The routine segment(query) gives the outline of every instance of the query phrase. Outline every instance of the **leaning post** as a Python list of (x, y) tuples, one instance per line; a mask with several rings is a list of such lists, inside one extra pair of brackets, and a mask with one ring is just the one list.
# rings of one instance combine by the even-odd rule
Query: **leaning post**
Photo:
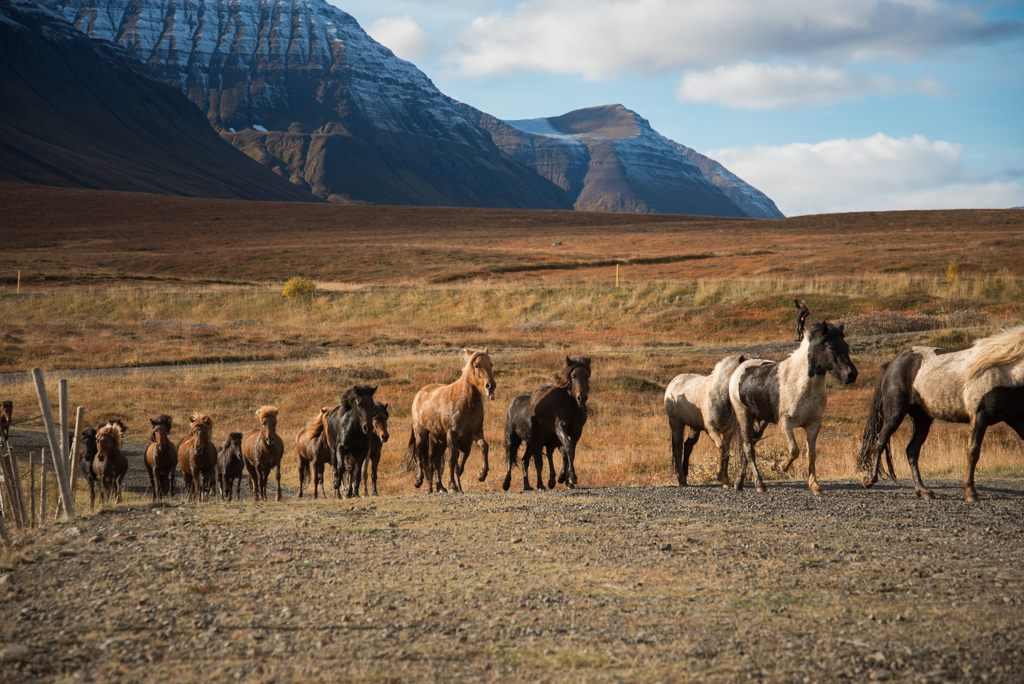
[(71, 466), (70, 481), (72, 496), (72, 504), (76, 495), (76, 488), (78, 473), (80, 466), (82, 448), (81, 444), (84, 416), (84, 407), (79, 406), (76, 410), (75, 431), (74, 436)]
[(74, 509), (71, 502), (70, 485), (67, 470), (67, 464), (60, 446), (60, 442), (57, 438), (56, 430), (46, 388), (42, 369), (38, 367), (32, 369), (32, 373), (48, 438), (55, 467), (57, 480), (63, 502), (64, 511), (67, 520), (74, 519)]

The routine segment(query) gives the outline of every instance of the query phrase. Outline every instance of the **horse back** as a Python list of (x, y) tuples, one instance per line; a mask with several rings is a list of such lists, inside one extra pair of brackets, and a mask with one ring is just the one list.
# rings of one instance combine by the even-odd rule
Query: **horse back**
[(914, 347), (901, 353), (892, 363), (887, 377), (910, 389), (911, 402), (921, 406), (935, 419), (957, 423), (969, 423), (981, 399), (998, 383), (996, 371), (987, 372), (973, 378), (969, 377), (970, 350), (951, 352), (936, 347)]
[(506, 447), (514, 435), (518, 435), (521, 439), (526, 440), (530, 439), (532, 417), (531, 408), (531, 394), (522, 394), (513, 398), (509, 405), (506, 415), (505, 437)]
[(679, 421), (683, 424), (698, 430), (705, 430), (705, 418), (702, 406), (706, 403), (709, 378), (695, 374), (679, 374), (671, 381), (666, 390), (664, 401), (665, 411), (670, 419)]
[(475, 387), (464, 388), (462, 379), (448, 385), (433, 384), (423, 387), (414, 398), (412, 409), (413, 427), (420, 427), (437, 436), (446, 435), (452, 427), (463, 437), (473, 435), (482, 428), (484, 416), (483, 401)]
[(779, 420), (780, 400), (779, 365), (773, 361), (754, 359), (742, 363), (730, 379), (729, 393), (734, 409), (743, 411), (751, 421), (765, 421), (776, 424)]

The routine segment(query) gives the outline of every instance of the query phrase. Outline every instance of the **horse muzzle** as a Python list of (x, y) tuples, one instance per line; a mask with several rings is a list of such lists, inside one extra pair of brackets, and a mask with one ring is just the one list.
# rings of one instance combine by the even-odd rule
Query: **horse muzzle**
[(586, 406), (588, 399), (587, 395), (578, 394), (576, 399), (578, 406), (582, 408)]

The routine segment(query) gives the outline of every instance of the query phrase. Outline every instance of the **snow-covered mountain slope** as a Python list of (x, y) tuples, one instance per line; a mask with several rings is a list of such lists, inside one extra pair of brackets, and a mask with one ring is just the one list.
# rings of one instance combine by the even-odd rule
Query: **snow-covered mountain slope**
[[(391, 203), (563, 208), (570, 206), (559, 189), (507, 157), (421, 71), (369, 37), (351, 16), (321, 0), (47, 0), (52, 8), (90, 37), (107, 39), (129, 49), (159, 78), (181, 89), (227, 139), (254, 158), (319, 195), (339, 201)], [(349, 140), (322, 140), (322, 136), (342, 136)]]
[(317, 201), (313, 196), (273, 174), (220, 139), (204, 117), (181, 93), (152, 77), (132, 55), (106, 41), (90, 40), (58, 15), (31, 0), (0, 0), (0, 145), (0, 180), (68, 187), (132, 191), (196, 197), (290, 201)]
[(477, 111), (473, 121), (490, 133), (498, 147), (563, 188), (577, 209), (777, 218), (783, 216), (770, 199), (714, 161), (659, 134), (645, 119), (618, 104), (574, 111), (559, 117), (524, 120), (501, 121)]

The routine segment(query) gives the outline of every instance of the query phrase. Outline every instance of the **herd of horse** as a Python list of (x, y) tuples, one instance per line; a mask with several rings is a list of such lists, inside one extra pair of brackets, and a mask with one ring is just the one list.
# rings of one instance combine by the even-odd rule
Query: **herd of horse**
[[(808, 487), (813, 494), (824, 493), (815, 474), (816, 442), (827, 403), (826, 375), (850, 385), (858, 376), (842, 326), (823, 321), (814, 325), (791, 356), (779, 362), (736, 354), (720, 360), (710, 375), (680, 374), (669, 383), (663, 399), (671, 433), (672, 461), (680, 487), (686, 485), (691, 453), (701, 434), (706, 433), (719, 450), (718, 482), (742, 491), (747, 468), (740, 468), (735, 483), (730, 480), (728, 469), (732, 441), (738, 441), (744, 463), (750, 467), (757, 492), (765, 491), (755, 449), (768, 425), (776, 425), (788, 443), (789, 457), (772, 462), (772, 469), (785, 473), (801, 453), (793, 431), (800, 427), (806, 436)], [(858, 463), (867, 473), (861, 483), (866, 489), (878, 481), (883, 453), (889, 476), (895, 479), (890, 442), (905, 417), (910, 415), (914, 430), (905, 451), (918, 498), (935, 498), (922, 482), (918, 468), (920, 449), (934, 420), (971, 425), (971, 435), (964, 486), (967, 501), (978, 501), (974, 475), (986, 429), (1004, 421), (1024, 439), (1024, 325), (976, 341), (972, 348), (955, 352), (933, 347), (911, 347), (882, 366), (872, 395)], [(175, 446), (168, 436), (174, 426), (169, 414), (151, 418), (151, 439), (144, 458), (154, 500), (175, 496), (175, 473), (180, 468), (187, 501), (209, 500), (215, 489), (224, 500), (241, 495), (242, 474), (247, 474), (253, 499), (266, 500), (270, 473), (276, 473), (276, 501), (281, 499), (280, 469), (285, 447), (277, 429), (278, 408), (267, 405), (255, 411), (259, 425), (245, 433), (231, 432), (219, 450), (212, 442), (213, 419), (199, 411), (190, 416), (188, 434)], [(415, 469), (415, 487), (427, 483), (428, 492), (462, 492), (461, 476), (474, 443), (482, 453), (481, 483), (488, 476), (488, 445), (483, 432), (485, 401), (495, 399), (494, 365), (487, 350), (463, 349), (463, 373), (454, 383), (426, 385), (415, 395), (411, 408), (412, 425), (403, 463), (408, 471)], [(592, 365), (589, 357), (568, 357), (552, 382), (511, 399), (506, 415), (504, 438), (506, 473), (501, 487), (510, 489), (513, 468), (521, 465), (524, 490), (531, 490), (529, 467), (534, 466), (536, 489), (545, 490), (542, 475), (545, 455), (548, 467), (547, 488), (576, 486), (575, 452), (586, 423)], [(295, 436), (300, 498), (311, 480), (314, 499), (323, 494), (325, 465), (333, 465), (335, 497), (377, 496), (377, 471), (383, 444), (388, 441), (388, 404), (375, 401), (376, 387), (356, 383), (342, 392), (338, 405), (322, 407)], [(117, 418), (83, 431), (84, 469), (93, 506), (96, 493), (119, 501), (128, 461), (121, 447), (126, 425)], [(0, 402), (0, 437), (6, 441), (13, 410), (11, 401)], [(552, 454), (559, 449), (562, 466), (556, 479)], [(447, 469), (448, 487), (441, 483)]]

